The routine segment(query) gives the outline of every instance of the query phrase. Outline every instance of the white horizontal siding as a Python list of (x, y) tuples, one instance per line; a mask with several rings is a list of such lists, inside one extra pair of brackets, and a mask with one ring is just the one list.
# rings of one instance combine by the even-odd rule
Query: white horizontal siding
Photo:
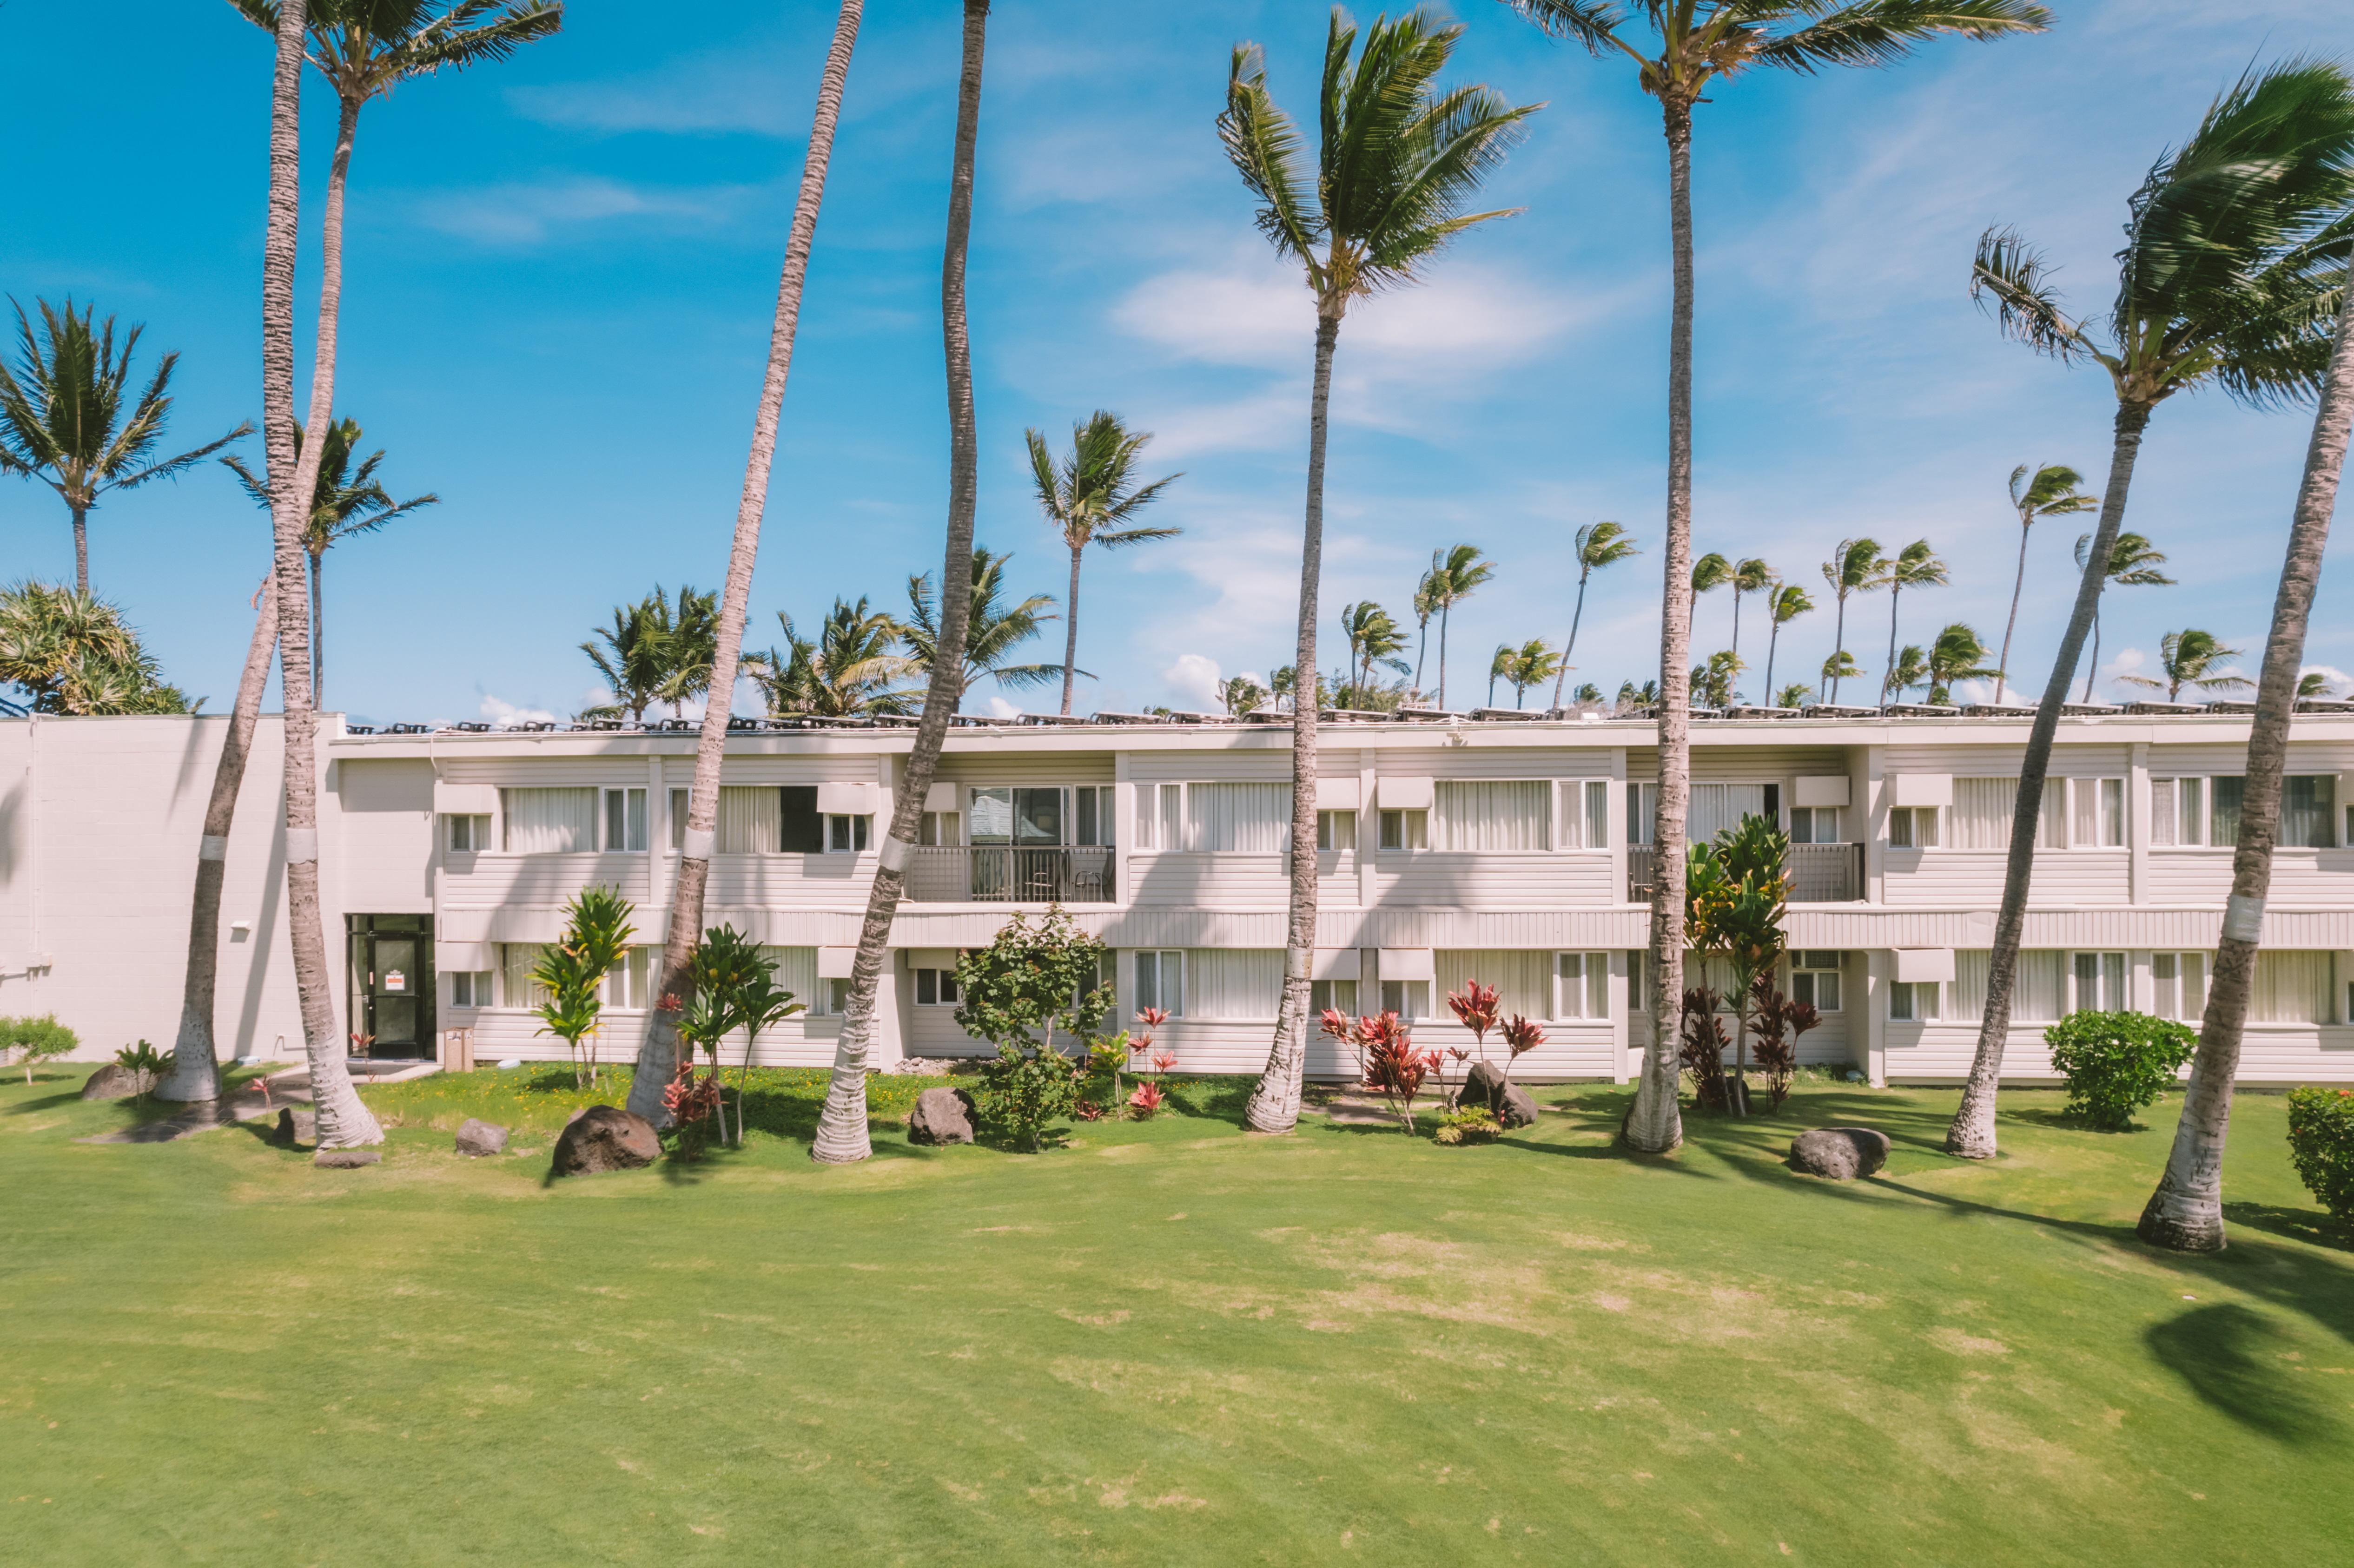
[[(1925, 905), (1946, 907), (1995, 907), (2001, 901), (2008, 853), (1999, 850), (1908, 850), (1890, 847), (1885, 852), (1885, 902), (1891, 906)], [(2123, 905), (2130, 902), (2130, 851), (2119, 849), (2039, 852), (2035, 857), (2029, 895), (2031, 905), (2056, 906)]]
[[(1128, 772), (1132, 782), (1290, 782), (1292, 776), (1291, 756), (1288, 745), (1282, 748), (1254, 748), (1189, 751), (1176, 750), (1140, 751), (1129, 754)], [(1343, 770), (1331, 756), (1320, 757), (1320, 774), (1336, 774)], [(1344, 769), (1353, 775), (1357, 767), (1352, 757)]]
[(1036, 754), (951, 753), (942, 756), (934, 778), (963, 787), (1023, 786), (1034, 787), (1114, 782), (1116, 765), (1115, 754), (1109, 751), (1074, 751)]
[[(2354, 1084), (2354, 1027), (2249, 1024), (2245, 1031), (2237, 1082), (2247, 1085), (2282, 1086), (2306, 1083)], [(1975, 1022), (1958, 1021), (1925, 1023), (1891, 1022), (1886, 1024), (1886, 1075), (1891, 1082), (1953, 1082), (1967, 1078), (1975, 1057), (1979, 1030)], [(2016, 1083), (2056, 1082), (2060, 1076), (2052, 1067), (2041, 1024), (2012, 1029), (2007, 1040), (2002, 1065), (2003, 1081)]]
[(1612, 856), (1606, 851), (1576, 851), (1548, 853), (1478, 853), (1431, 851), (1374, 853), (1374, 901), (1378, 906), (1449, 908), (1522, 908), (1605, 905), (1621, 903)]
[(641, 853), (515, 854), (485, 853), (472, 855), (451, 855), (445, 861), (440, 878), (439, 907), (448, 911), (496, 909), (511, 906), (557, 906), (589, 886), (613, 886), (634, 904), (645, 905), (650, 895), (650, 856)]
[[(1140, 906), (1214, 906), (1246, 908), (1285, 906), (1288, 897), (1288, 855), (1277, 854), (1214, 853), (1138, 851), (1125, 856), (1130, 903)], [(1356, 890), (1350, 887), (1347, 902), (1356, 903)]]
[(1384, 748), (1376, 753), (1376, 776), (1402, 778), (1427, 777), (1442, 780), (1609, 778), (1613, 771), (1615, 750), (1599, 747), (1448, 747), (1435, 742), (1427, 748)]

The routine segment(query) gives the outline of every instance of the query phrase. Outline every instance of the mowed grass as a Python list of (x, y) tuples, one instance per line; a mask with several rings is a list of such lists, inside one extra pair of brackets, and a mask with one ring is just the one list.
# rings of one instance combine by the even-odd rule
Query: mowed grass
[[(569, 1088), (517, 1107), (524, 1154), (471, 1162), (451, 1154), (448, 1127), (535, 1076), (491, 1074), (370, 1091), (396, 1125), (380, 1168), (324, 1172), (239, 1130), (154, 1147), (76, 1145), (129, 1113), (73, 1101), (79, 1074), (0, 1089), (0, 1555), (25, 1562), (1543, 1563), (2259, 1563), (2346, 1562), (2354, 1531), (2354, 1255), (2293, 1181), (2279, 1097), (2243, 1096), (2232, 1138), (2232, 1249), (2209, 1260), (2153, 1253), (2131, 1236), (2178, 1103), (2132, 1135), (2067, 1128), (2053, 1093), (2008, 1094), (2000, 1162), (1966, 1167), (1935, 1152), (1954, 1095), (1808, 1086), (1778, 1120), (1699, 1123), (1679, 1157), (1634, 1162), (1608, 1150), (1627, 1092), (1588, 1086), (1541, 1091), (1553, 1113), (1532, 1134), (1468, 1150), (1317, 1123), (1283, 1140), (1243, 1135), (1238, 1085), (1189, 1085), (1182, 1113), (1147, 1124), (1087, 1124), (1040, 1158), (986, 1148), (917, 1150), (880, 1125), (872, 1163), (817, 1170), (801, 1142), (822, 1076), (780, 1075), (756, 1097), (752, 1147), (692, 1166), (547, 1184), (545, 1152)], [(1793, 1177), (1779, 1161), (1794, 1128), (1833, 1122), (1882, 1127), (1899, 1149), (1883, 1178), (1843, 1187)]]

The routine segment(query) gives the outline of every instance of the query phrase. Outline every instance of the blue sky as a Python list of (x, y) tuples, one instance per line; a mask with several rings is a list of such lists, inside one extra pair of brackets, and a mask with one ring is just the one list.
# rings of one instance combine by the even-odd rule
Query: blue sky
[[(503, 66), (410, 84), (365, 111), (352, 183), (339, 411), (360, 418), (396, 493), (439, 492), (442, 506), (329, 557), (329, 705), (376, 721), (572, 713), (596, 685), (578, 645), (616, 604), (660, 583), (721, 580), (784, 235), (832, 5), (710, 0), (688, 33), (669, 5), (575, 0), (565, 33)], [(1906, 641), (1961, 618), (1999, 640), (2019, 540), (2002, 485), (2017, 462), (2070, 461), (2100, 484), (2113, 404), (2105, 376), (2044, 363), (2000, 337), (1966, 295), (1971, 243), (1988, 222), (2014, 222), (2050, 250), (2078, 308), (2103, 303), (2126, 196), (2151, 161), (2246, 63), (2301, 50), (2354, 56), (2354, 17), (2340, 0), (2058, 0), (2052, 34), (1994, 46), (1940, 44), (1897, 70), (1737, 79), (1702, 111), (1698, 137), (1697, 548), (1761, 556), (1807, 584), (1841, 535), (1929, 539), (1953, 567), (1953, 586), (1906, 599)], [(1027, 491), (1021, 435), (1110, 408), (1155, 433), (1153, 471), (1184, 471), (1158, 512), (1182, 539), (1088, 561), (1080, 625), (1087, 705), (1204, 705), (1212, 677), (1288, 662), (1296, 587), (1311, 320), (1305, 291), (1271, 258), (1212, 132), (1233, 43), (1263, 42), (1280, 101), (1305, 109), (1326, 12), (1301, 0), (1133, 6), (1083, 0), (1001, 0), (991, 24), (970, 285), (982, 458), (980, 538), (1013, 555), (1016, 587), (1061, 595), (1066, 564)], [(1647, 553), (1596, 579), (1575, 663), (1606, 690), (1655, 674), (1667, 299), (1664, 158), (1656, 110), (1625, 70), (1547, 42), (1490, 0), (1465, 0), (1458, 76), (1546, 106), (1492, 189), (1523, 214), (1471, 234), (1416, 289), (1367, 305), (1344, 325), (1336, 376), (1324, 606), (1375, 598), (1401, 615), (1433, 548), (1468, 540), (1502, 568), (1453, 621), (1449, 697), (1479, 699), (1495, 643), (1566, 631), (1574, 527), (1606, 516), (1630, 526)], [(259, 412), (258, 297), (270, 45), (224, 3), (111, 7), (20, 0), (0, 10), (0, 55), (16, 61), (0, 133), (24, 179), (0, 237), (0, 292), (93, 301), (183, 355), (173, 436), (192, 446)], [(960, 7), (871, 6), (819, 235), (753, 597), (751, 645), (777, 641), (777, 612), (813, 621), (838, 593), (901, 609), (908, 573), (938, 567), (947, 487), (938, 290)], [(2150, 663), (2161, 631), (2193, 624), (2259, 648), (2310, 418), (2245, 410), (2211, 393), (2164, 407), (2147, 442), (2128, 522), (2168, 553), (2182, 587), (2116, 592), (2105, 611), (2105, 675)], [(267, 549), (267, 522), (217, 469), (111, 501), (91, 517), (93, 587), (124, 607), (177, 683), (227, 705)], [(71, 577), (67, 519), (46, 488), (0, 481), (0, 576)], [(2073, 588), (2069, 519), (2033, 540), (2015, 669), (2040, 687)], [(1832, 646), (1829, 605), (1785, 636), (1777, 684), (1813, 670)], [(2354, 671), (2354, 638), (2328, 578), (2309, 661)], [(310, 82), (305, 196), (315, 204), (333, 128), (333, 100)], [(1851, 613), (1849, 646), (1876, 673), (1888, 635), (1884, 596)], [(1697, 648), (1729, 640), (1730, 600), (1701, 605)], [(82, 72), (28, 64), (103, 58), (105, 91)], [(1764, 649), (1753, 599), (1742, 638), (1754, 664)]]

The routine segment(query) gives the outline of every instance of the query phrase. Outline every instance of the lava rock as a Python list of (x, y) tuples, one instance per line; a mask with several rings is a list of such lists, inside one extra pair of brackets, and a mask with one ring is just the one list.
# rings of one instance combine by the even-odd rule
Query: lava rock
[(1884, 1167), (1892, 1145), (1887, 1136), (1875, 1130), (1859, 1128), (1835, 1128), (1808, 1130), (1793, 1139), (1788, 1161), (1797, 1171), (1832, 1180), (1849, 1180), (1875, 1173)]
[(320, 1150), (313, 1155), (313, 1167), (323, 1169), (357, 1169), (380, 1163), (382, 1157), (379, 1151), (372, 1149), (336, 1148)]
[(555, 1147), (552, 1168), (554, 1176), (602, 1173), (647, 1167), (660, 1156), (660, 1142), (655, 1129), (649, 1122), (617, 1106), (598, 1105), (586, 1107), (568, 1120)]
[(156, 1075), (111, 1063), (96, 1070), (85, 1083), (80, 1097), (83, 1101), (109, 1101), (148, 1095), (160, 1082)]
[(1509, 1083), (1502, 1070), (1484, 1060), (1472, 1065), (1454, 1101), (1458, 1108), (1486, 1108), (1495, 1117), (1500, 1128), (1511, 1128), (1532, 1125), (1538, 1118), (1539, 1110), (1532, 1097), (1522, 1087)]
[(504, 1127), (469, 1118), (457, 1132), (454, 1143), (455, 1152), (471, 1157), (494, 1156), (504, 1152), (509, 1139), (509, 1130)]
[(270, 1140), (282, 1147), (294, 1148), (314, 1144), (316, 1140), (315, 1111), (308, 1108), (286, 1107), (281, 1109)]
[(922, 1092), (907, 1121), (907, 1134), (910, 1143), (932, 1145), (973, 1143), (976, 1106), (971, 1095), (962, 1088), (935, 1087)]

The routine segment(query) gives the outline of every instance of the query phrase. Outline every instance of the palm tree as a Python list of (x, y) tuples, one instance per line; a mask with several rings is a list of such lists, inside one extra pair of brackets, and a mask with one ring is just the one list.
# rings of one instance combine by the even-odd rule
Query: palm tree
[[(309, 565), (310, 609), (313, 628), (314, 700), (323, 700), (324, 655), (323, 566), (325, 552), (346, 537), (376, 531), (407, 514), (439, 503), (439, 496), (430, 493), (396, 503), (375, 474), (387, 453), (378, 449), (353, 469), (350, 462), (364, 434), (356, 421), (347, 418), (329, 424), (313, 492), (313, 504), (304, 544)], [(251, 472), (238, 457), (230, 456), (219, 460), (234, 471), (249, 496), (265, 510), (271, 504), (266, 481)], [(295, 427), (298, 453), (306, 435), (300, 421)]]
[[(965, 286), (989, 0), (964, 0), (960, 65), (942, 271), (942, 324), (949, 426), (949, 492), (939, 618), (925, 703), (869, 893), (828, 1093), (811, 1152), (812, 1160), (831, 1163), (863, 1160), (871, 1154), (865, 1100), (865, 1070), (878, 987), (927, 794), (962, 690), (967, 633), (972, 604), (978, 454)], [(847, 48), (837, 31), (837, 53), (846, 66)], [(846, 26), (855, 0), (843, 0)]]
[(1424, 670), (1426, 653), (1427, 630), (1430, 620), (1439, 609), (1439, 590), (1444, 585), (1436, 554), (1433, 567), (1422, 575), (1411, 601), (1417, 624), (1417, 653), (1414, 673), (1415, 688), (1418, 701), (1422, 696)]
[(1228, 715), (1238, 716), (1256, 710), (1270, 699), (1269, 692), (1248, 675), (1239, 674), (1221, 683), (1218, 694), (1222, 705)]
[(38, 479), (53, 487), (69, 509), (75, 551), (77, 593), (90, 595), (86, 516), (108, 493), (128, 491), (161, 478), (174, 478), (253, 429), (249, 422), (203, 447), (168, 458), (155, 458), (174, 401), (167, 391), (179, 355), (164, 353), (144, 388), (132, 397), (131, 363), (143, 327), (133, 324), (117, 348), (114, 316), (92, 327), (93, 305), (76, 313), (70, 296), (61, 310), (37, 300), (43, 324), (37, 337), (28, 316), (12, 298), (20, 330), (15, 366), (0, 361), (0, 471)]
[(1882, 706), (1886, 706), (1893, 690), (1901, 691), (1903, 684), (1919, 684), (1919, 680), (1895, 684), (1895, 652), (1899, 603), (1903, 588), (1945, 586), (1948, 580), (1948, 567), (1931, 550), (1926, 539), (1914, 541), (1883, 564), (1882, 580), (1891, 592), (1891, 668), (1882, 687)]
[(1342, 630), (1350, 651), (1350, 677), (1359, 698), (1349, 705), (1362, 706), (1362, 694), (1371, 683), (1373, 668), (1377, 663), (1404, 675), (1409, 668), (1396, 654), (1405, 646), (1403, 630), (1383, 607), (1368, 599), (1344, 606), (1340, 613)]
[[(1844, 679), (1860, 679), (1863, 673), (1850, 653), (1840, 649), (1826, 659), (1819, 673), (1821, 684), (1827, 684), (1835, 694), (1838, 683)], [(1819, 697), (1823, 685), (1818, 685)]]
[(1723, 554), (1712, 552), (1702, 556), (1693, 562), (1691, 573), (1691, 588), (1695, 616), (1700, 597), (1729, 585), (1733, 573), (1732, 565)]
[(615, 718), (626, 713), (633, 725), (642, 726), (645, 710), (659, 701), (676, 707), (710, 689), (717, 646), (716, 593), (698, 593), (683, 583), (674, 606), (660, 585), (636, 605), (614, 607), (611, 625), (596, 630), (593, 641), (579, 644), (612, 693), (613, 702), (581, 710), (582, 718)]
[(1488, 693), (1485, 705), (1492, 707), (1494, 704), (1494, 687), (1499, 679), (1505, 678), (1513, 660), (1515, 651), (1509, 643), (1500, 643), (1491, 656), (1490, 667), (1488, 673)]
[(2085, 645), (2122, 525), (2136, 459), (2152, 412), (2169, 397), (2211, 383), (2255, 407), (2317, 393), (2328, 360), (2333, 270), (2325, 265), (2325, 236), (2343, 211), (2354, 176), (2354, 89), (2337, 67), (2297, 61), (2247, 74), (2216, 99), (2188, 142), (2162, 154), (2131, 199), (2116, 300), (2101, 323), (2069, 317), (2040, 257), (2011, 230), (1989, 229), (1978, 241), (1972, 292), (1992, 305), (2005, 332), (2064, 364), (2092, 361), (2109, 373), (2117, 406), (2108, 484), (2073, 612), (2024, 752), (2002, 902), (1995, 927), (1978, 1053), (1946, 1142), (1949, 1152), (1970, 1159), (1996, 1153), (1994, 1107), (2044, 783), (2061, 707)]
[(1835, 548), (1833, 558), (1821, 566), (1822, 576), (1834, 593), (1837, 603), (1834, 656), (1825, 665), (1828, 695), (1822, 699), (1836, 703), (1839, 681), (1846, 676), (1829, 674), (1832, 665), (1844, 660), (1853, 672), (1844, 646), (1844, 608), (1850, 594), (1869, 592), (1881, 586), (1887, 563), (1875, 539), (1861, 537), (1841, 540)]
[(2002, 702), (2019, 602), (2022, 591), (2029, 535), (2034, 523), (2044, 517), (2071, 514), (2098, 507), (2098, 498), (2079, 492), (2082, 477), (2074, 469), (2056, 463), (2032, 469), (2023, 464), (2015, 468), (2009, 481), (2009, 493), (2021, 527), (2021, 540), (2014, 589), (1997, 674), (1996, 704)]
[(1774, 695), (1772, 699), (1774, 705), (1786, 708), (1796, 708), (1802, 705), (1810, 689), (1802, 683), (1795, 683), (1786, 686)]
[(2333, 697), (2334, 690), (2329, 678), (2319, 670), (2301, 673), (2294, 694), (2297, 700), (2327, 700)]
[[(1060, 663), (1013, 663), (1013, 652), (1040, 634), (1044, 623), (1058, 618), (1050, 611), (1055, 600), (1051, 595), (1032, 595), (1014, 604), (999, 604), (1004, 568), (1013, 556), (998, 556), (979, 546), (971, 554), (969, 628), (964, 642), (963, 670), (957, 687), (960, 698), (981, 679), (992, 680), (1003, 690), (1024, 690), (1048, 684), (1066, 672)], [(930, 576), (925, 573), (907, 579), (912, 619), (899, 629), (910, 651), (909, 668), (928, 673), (941, 641)]]
[(779, 613), (789, 652), (746, 653), (741, 669), (762, 687), (771, 715), (800, 714), (834, 717), (906, 715), (916, 711), (920, 693), (895, 685), (916, 669), (915, 661), (896, 651), (904, 629), (886, 612), (871, 610), (864, 596), (854, 603), (836, 598), (815, 639), (802, 637), (789, 616)]
[[(1322, 541), (1322, 494), (1331, 368), (1341, 324), (1351, 303), (1385, 288), (1408, 284), (1458, 233), (1502, 213), (1462, 211), (1514, 141), (1532, 106), (1514, 108), (1484, 86), (1434, 91), (1432, 84), (1465, 29), (1419, 11), (1372, 24), (1352, 63), (1358, 32), (1336, 8), (1330, 20), (1319, 102), (1320, 143), (1313, 166), (1305, 162), (1302, 138), (1268, 93), (1261, 51), (1247, 44), (1233, 51), (1227, 104), (1217, 124), (1226, 153), (1260, 206), (1257, 225), (1280, 254), (1302, 265), (1317, 312), (1296, 670), (1313, 681)], [(1260, 1132), (1291, 1131), (1299, 1115), (1318, 901), (1316, 833), (1317, 705), (1295, 702), (1290, 897), (1283, 1001), (1267, 1068), (1248, 1104), (1247, 1123)], [(1461, 545), (1449, 554), (1441, 612), (1443, 701), (1447, 611), (1472, 587), (1477, 552)]]
[(1769, 589), (1778, 584), (1778, 575), (1762, 559), (1752, 557), (1741, 561), (1734, 567), (1729, 583), (1734, 598), (1734, 629), (1730, 651), (1738, 656), (1739, 626), (1742, 599), (1747, 594)]
[(1745, 667), (1729, 649), (1711, 654), (1703, 662), (1693, 667), (1691, 675), (1691, 690), (1700, 705), (1719, 709), (1732, 706), (1739, 697), (1733, 683)]
[(1493, 577), (1495, 567), (1482, 558), (1478, 547), (1460, 543), (1447, 550), (1434, 553), (1432, 567), (1423, 580), (1441, 625), (1441, 664), (1437, 705), (1446, 707), (1447, 630), (1452, 607)]
[(1952, 701), (1951, 687), (1961, 681), (1999, 677), (1999, 669), (1985, 665), (1988, 652), (1972, 627), (1964, 622), (1950, 623), (1941, 631), (1926, 653), (1925, 669), (1929, 689), (1926, 698), (1931, 705), (1949, 705)]
[(26, 693), (31, 713), (68, 715), (183, 714), (192, 711), (185, 694), (163, 682), (157, 662), (115, 606), (74, 589), (27, 580), (0, 590), (0, 683), (14, 684)]
[(2268, 891), (2271, 854), (2277, 837), (2285, 751), (2312, 603), (2354, 420), (2354, 312), (2340, 296), (2333, 348), (2323, 383), (2260, 674), (2247, 759), (2232, 888), (2200, 1033), (2167, 1166), (2137, 1224), (2144, 1241), (2179, 1250), (2212, 1252), (2224, 1245), (2220, 1188), (2230, 1107), (2258, 946), (2263, 902)]
[[(2106, 581), (2122, 586), (2173, 586), (2176, 580), (2158, 570), (2169, 557), (2156, 549), (2145, 536), (2133, 531), (2120, 531), (2110, 552)], [(2099, 651), (2102, 627), (2099, 604), (2095, 602), (2091, 636), (2091, 651), (2083, 701), (2088, 704), (2094, 700), (2094, 688), (2099, 667)], [(2087, 567), (2093, 535), (2080, 535), (2074, 547), (2074, 556), (2080, 574)]]
[[(1660, 874), (1655, 879), (1650, 948), (1651, 1039), (1626, 1137), (1638, 1151), (1664, 1152), (1681, 1142), (1677, 1029), (1683, 979), (1685, 825), (1689, 787), (1688, 694), (1682, 689), (1690, 644), (1691, 604), (1685, 583), (1691, 555), (1691, 397), (1693, 257), (1691, 176), (1691, 112), (1715, 81), (1757, 64), (1809, 75), (1833, 66), (1885, 66), (1903, 59), (1916, 44), (1941, 33), (1984, 40), (2049, 26), (2049, 13), (2030, 0), (1647, 0), (1625, 11), (1609, 0), (1502, 0), (1552, 36), (1572, 39), (1598, 58), (1623, 56), (1635, 64), (1640, 87), (1659, 101), (1668, 152), (1673, 295), (1670, 333), (1668, 494), (1663, 556), (1659, 791), (1654, 836)], [(1657, 39), (1629, 40), (1640, 22)]]
[(1639, 553), (1631, 536), (1618, 522), (1604, 520), (1578, 528), (1573, 537), (1573, 552), (1579, 565), (1578, 590), (1570, 632), (1562, 653), (1561, 672), (1556, 680), (1553, 706), (1561, 706), (1561, 683), (1573, 665), (1568, 662), (1574, 657), (1587, 582), (1594, 572)]
[(1504, 679), (1514, 688), (1516, 710), (1522, 707), (1525, 689), (1557, 676), (1561, 672), (1563, 657), (1541, 638), (1532, 638), (1513, 652), (1507, 663)]
[[(1765, 688), (1773, 693), (1773, 673), (1780, 627), (1799, 616), (1813, 610), (1814, 605), (1803, 587), (1797, 585), (1776, 585), (1768, 589), (1766, 603), (1769, 619), (1769, 653), (1766, 674)], [(1793, 706), (1797, 705), (1777, 703), (1776, 705)]]
[(1074, 425), (1071, 454), (1058, 465), (1038, 429), (1025, 431), (1036, 493), (1043, 512), (1071, 550), (1071, 566), (1061, 714), (1071, 714), (1077, 633), (1077, 610), (1082, 556), (1089, 542), (1109, 549), (1179, 535), (1182, 528), (1125, 525), (1181, 474), (1173, 474), (1142, 486), (1135, 482), (1136, 461), (1151, 433), (1129, 431), (1116, 414), (1098, 409), (1088, 420)]
[(2166, 679), (2161, 680), (2132, 674), (2119, 675), (2121, 683), (2151, 689), (2165, 689), (2168, 702), (2177, 702), (2185, 684), (2202, 691), (2246, 689), (2254, 683), (2232, 672), (2214, 672), (2216, 663), (2243, 656), (2243, 651), (2224, 647), (2211, 633), (2196, 628), (2164, 633), (2160, 641), (2160, 666)]

